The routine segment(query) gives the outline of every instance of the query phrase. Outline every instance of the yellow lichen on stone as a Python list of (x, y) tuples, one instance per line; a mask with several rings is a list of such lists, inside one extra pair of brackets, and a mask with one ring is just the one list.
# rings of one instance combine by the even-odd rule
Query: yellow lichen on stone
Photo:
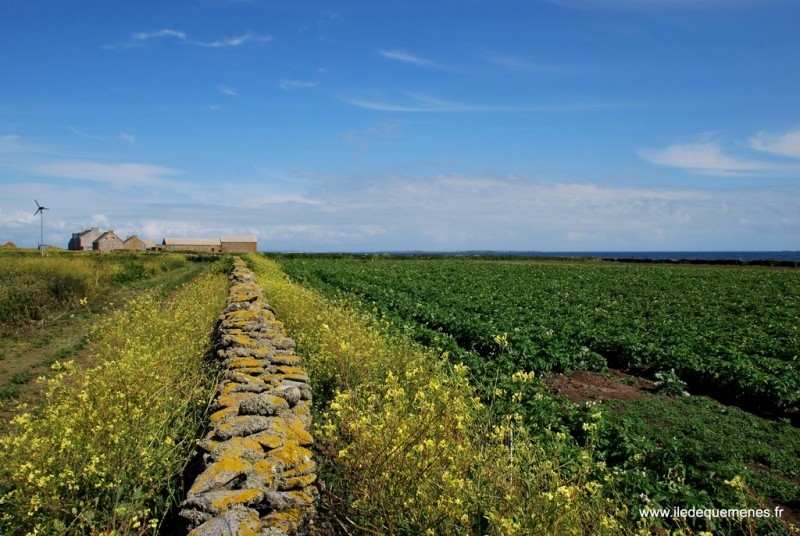
[(301, 446), (295, 440), (286, 440), (282, 446), (272, 450), (267, 453), (267, 457), (276, 459), (282, 462), (285, 470), (289, 470), (296, 467), (312, 458), (312, 452), (306, 448)]
[(239, 392), (220, 396), (217, 400), (217, 405), (223, 407), (237, 407), (244, 401), (255, 395), (252, 393), (237, 393)]
[(229, 416), (238, 414), (238, 408), (234, 407), (226, 407), (215, 412), (209, 416), (209, 420), (212, 424), (216, 424), (220, 422)]
[(287, 493), (291, 498), (295, 500), (306, 504), (310, 506), (313, 504), (314, 500), (313, 496), (308, 493), (304, 490), (295, 490), (287, 492)]
[(314, 483), (317, 478), (315, 474), (304, 475), (295, 477), (291, 477), (285, 478), (282, 484), (280, 489), (289, 490), (297, 489), (301, 489), (306, 487)]
[(300, 361), (300, 357), (294, 354), (277, 354), (272, 359), (275, 364), (282, 365), (295, 366), (299, 365)]
[(257, 359), (250, 357), (239, 357), (234, 359), (230, 361), (229, 367), (234, 369), (249, 368), (263, 368), (265, 364), (263, 360)]
[(243, 490), (233, 490), (212, 501), (210, 505), (212, 511), (216, 512), (220, 512), (227, 509), (236, 504), (251, 504), (255, 502), (259, 502), (264, 495), (263, 491), (256, 489), (245, 489)]
[(248, 438), (258, 441), (261, 446), (267, 449), (275, 449), (283, 445), (284, 441), (284, 438), (276, 435), (270, 431), (267, 431), (252, 435)]
[(316, 467), (316, 463), (312, 460), (307, 460), (294, 467), (293, 469), (284, 471), (282, 475), (286, 478), (289, 478), (308, 475), (315, 471)]
[(278, 468), (274, 462), (270, 460), (263, 460), (255, 463), (253, 466), (253, 472), (257, 473), (257, 477), (264, 481), (268, 488), (274, 488), (277, 477), (277, 472)]
[[(222, 399), (233, 394), (239, 394), (235, 390), (241, 386), (237, 382), (228, 381), (221, 389), (220, 394), (220, 399)], [(245, 393), (240, 393), (243, 394)]]
[(304, 514), (304, 510), (299, 508), (293, 508), (277, 512), (272, 512), (264, 518), (264, 522), (267, 526), (281, 530), (287, 533), (291, 533), (295, 532)]
[(238, 536), (257, 536), (260, 532), (260, 519), (256, 511), (249, 509), (242, 509), (230, 511), (221, 518), (215, 518), (189, 532), (187, 536), (215, 536), (223, 534), (229, 534), (233, 532)]
[(259, 460), (264, 457), (264, 450), (261, 444), (257, 441), (249, 437), (235, 437), (226, 441), (217, 443), (210, 449), (210, 453), (213, 458), (218, 460), (239, 458), (248, 461), (254, 461)]
[(257, 341), (246, 335), (227, 335), (222, 339), (230, 346), (236, 346), (248, 348), (255, 348), (257, 345)]
[(300, 445), (309, 445), (313, 443), (313, 437), (306, 429), (303, 421), (298, 417), (289, 417), (284, 419), (288, 433), (286, 435), (287, 439), (292, 439)]
[(238, 477), (243, 475), (251, 469), (252, 465), (244, 459), (238, 458), (224, 458), (208, 466), (196, 479), (189, 491), (189, 495), (203, 493), (210, 490), (221, 487)]

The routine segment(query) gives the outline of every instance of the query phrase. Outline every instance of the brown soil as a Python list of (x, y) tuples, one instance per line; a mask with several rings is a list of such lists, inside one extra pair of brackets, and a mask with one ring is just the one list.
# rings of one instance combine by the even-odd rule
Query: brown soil
[(568, 375), (560, 374), (551, 374), (543, 380), (549, 386), (553, 394), (565, 396), (574, 402), (595, 401), (600, 401), (608, 399), (627, 400), (639, 398), (653, 394), (657, 388), (652, 381), (639, 377), (630, 375), (610, 368), (606, 373), (596, 373), (584, 371), (576, 371)]

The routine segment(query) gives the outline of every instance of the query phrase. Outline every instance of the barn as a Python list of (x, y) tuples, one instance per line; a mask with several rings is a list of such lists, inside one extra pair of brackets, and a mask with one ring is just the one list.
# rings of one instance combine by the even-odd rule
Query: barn
[(132, 250), (145, 251), (146, 247), (145, 241), (139, 239), (136, 235), (132, 235), (127, 238), (124, 242), (124, 248), (128, 250)]
[(217, 253), (222, 251), (221, 242), (219, 238), (202, 238), (180, 237), (165, 237), (163, 241), (163, 250), (170, 250), (192, 251)]
[(124, 249), (124, 243), (122, 239), (117, 236), (113, 230), (109, 230), (100, 235), (92, 244), (93, 251), (105, 252)]
[(224, 236), (220, 238), (221, 246), (223, 252), (257, 252), (257, 238), (254, 236)]

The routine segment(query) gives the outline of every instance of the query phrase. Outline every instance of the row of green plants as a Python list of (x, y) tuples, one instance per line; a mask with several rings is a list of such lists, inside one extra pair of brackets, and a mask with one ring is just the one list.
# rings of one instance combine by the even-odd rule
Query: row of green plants
[[(800, 405), (800, 334), (797, 313), (800, 308), (800, 270), (773, 268), (562, 263), (482, 261), (447, 258), (428, 260), (399, 260), (388, 258), (334, 259), (293, 256), (280, 261), (287, 274), (330, 295), (352, 295), (403, 322), (416, 340), (442, 347), (472, 367), (496, 368), (490, 361), (502, 351), (514, 367), (544, 373), (551, 371), (600, 370), (610, 367), (653, 373), (672, 371), (694, 391), (726, 398), (751, 407), (783, 411)], [(507, 333), (508, 348), (500, 348), (492, 339), (497, 333)]]
[[(611, 404), (575, 404), (551, 398), (547, 386), (537, 381), (522, 384), (512, 381), (518, 370), (537, 370), (516, 347), (523, 333), (548, 332), (547, 337), (563, 341), (547, 348), (571, 342), (556, 330), (559, 308), (572, 306), (580, 324), (581, 309), (603, 298), (588, 296), (584, 302), (578, 294), (569, 299), (581, 278), (587, 288), (602, 288), (600, 278), (624, 280), (624, 269), (633, 268), (631, 285), (616, 290), (634, 296), (639, 266), (611, 265), (612, 275), (594, 269), (607, 267), (586, 264), (530, 265), (442, 259), (431, 261), (360, 260), (296, 258), (279, 262), (295, 280), (311, 283), (331, 298), (335, 297), (382, 321), (387, 330), (422, 343), (469, 367), (471, 382), (480, 398), (498, 414), (519, 414), (521, 425), (545, 448), (558, 452), (565, 442), (590, 449), (595, 465), (608, 467), (614, 481), (605, 488), (606, 496), (628, 506), (629, 523), (637, 522), (638, 508), (661, 508), (684, 505), (707, 508), (766, 503), (764, 498), (800, 511), (799, 469), (800, 433), (788, 420), (765, 420), (702, 396), (683, 397), (687, 385), (671, 368), (654, 374), (661, 392), (677, 398), (660, 396)], [(788, 530), (782, 523), (757, 521), (751, 526), (717, 520), (663, 521), (664, 526), (717, 532), (779, 534)], [(605, 361), (586, 366), (587, 348), (571, 345), (560, 351), (573, 359), (568, 366), (542, 366), (538, 372), (579, 368), (604, 369)], [(516, 285), (516, 295), (531, 295), (525, 285), (542, 285), (551, 290), (561, 287), (561, 293), (545, 293), (534, 305), (512, 305), (507, 288)], [(732, 277), (730, 273), (708, 274), (705, 267), (648, 267), (699, 271), (694, 278)], [(548, 311), (539, 327), (526, 324), (537, 314), (527, 309), (539, 307)], [(496, 303), (492, 313), (508, 323), (501, 324), (481, 308)], [(671, 276), (655, 272), (646, 275), (661, 282)], [(618, 318), (612, 328), (634, 332)], [(432, 329), (432, 318), (448, 319)], [(648, 286), (640, 281), (639, 294), (646, 294)], [(682, 289), (690, 286), (686, 281), (672, 281)], [(540, 268), (549, 278), (533, 278)], [(708, 307), (708, 302), (695, 302), (700, 310)], [(730, 330), (739, 326), (729, 315)], [(672, 302), (679, 300), (677, 289), (672, 291)], [(596, 422), (591, 417), (599, 412), (604, 416)], [(648, 301), (644, 295), (633, 301), (640, 303)], [(649, 301), (665, 300), (660, 294)], [(659, 327), (654, 323), (645, 335)], [(586, 422), (594, 425), (587, 434)], [(794, 274), (785, 271), (790, 282)], [(584, 280), (595, 278), (591, 286)], [(661, 312), (662, 321), (670, 314)], [(553, 441), (554, 434), (564, 440)]]
[[(611, 467), (604, 456), (615, 415), (606, 407), (593, 404), (566, 407), (546, 395), (534, 372), (517, 370), (507, 375), (496, 372), (482, 379), (464, 364), (451, 361), (442, 349), (421, 346), (375, 312), (355, 307), (351, 300), (333, 300), (292, 281), (274, 261), (252, 255), (248, 261), (267, 297), (297, 345), (315, 390), (314, 432), (323, 486), (322, 506), (331, 524), (343, 534), (647, 534), (666, 524), (680, 533), (710, 534), (724, 528), (754, 535), (759, 529), (746, 523), (696, 522), (642, 519), (634, 509), (644, 501), (629, 498), (627, 483), (640, 476), (641, 468)], [(759, 503), (736, 478), (721, 483), (731, 504), (752, 506)], [(491, 339), (504, 350), (509, 340), (501, 333)]]
[(224, 304), (227, 286), (226, 269), (222, 263), (177, 290), (171, 299), (160, 299), (152, 295), (137, 297), (102, 322), (95, 347), (100, 365), (83, 370), (70, 361), (55, 363), (55, 374), (48, 379), (44, 399), (32, 407), (21, 407), (17, 416), (3, 426), (0, 443), (0, 534), (157, 534), (181, 490), (180, 479), (204, 424), (216, 372), (206, 357), (217, 317)]

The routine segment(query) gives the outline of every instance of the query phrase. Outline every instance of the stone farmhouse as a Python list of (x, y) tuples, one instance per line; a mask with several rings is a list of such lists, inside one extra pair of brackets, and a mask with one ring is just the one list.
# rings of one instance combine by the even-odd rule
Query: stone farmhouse
[(88, 251), (93, 250), (93, 242), (98, 239), (102, 233), (99, 228), (90, 228), (77, 233), (73, 233), (68, 245), (68, 250), (79, 251)]
[(166, 237), (162, 244), (162, 248), (166, 250), (172, 250), (195, 251), (216, 253), (219, 252), (225, 253), (232, 252), (253, 252), (257, 251), (257, 238), (254, 236), (223, 236), (219, 238), (200, 238), (178, 237)]
[(112, 229), (101, 233), (100, 228), (91, 228), (73, 234), (67, 249), (77, 251), (91, 251), (106, 252), (120, 250), (129, 250), (148, 251), (173, 250), (219, 253), (236, 252), (257, 252), (257, 238), (253, 236), (224, 236), (216, 238), (165, 237), (161, 245), (152, 240), (141, 239), (134, 234), (123, 241)]
[(120, 250), (156, 251), (158, 248), (154, 240), (144, 240), (140, 239), (135, 235), (129, 237), (124, 241), (112, 230), (101, 232), (99, 228), (90, 228), (77, 233), (73, 233), (68, 245), (68, 250), (79, 251), (95, 251), (104, 252)]
[(93, 251), (104, 252), (125, 249), (125, 242), (117, 236), (112, 229), (101, 234), (93, 243)]

